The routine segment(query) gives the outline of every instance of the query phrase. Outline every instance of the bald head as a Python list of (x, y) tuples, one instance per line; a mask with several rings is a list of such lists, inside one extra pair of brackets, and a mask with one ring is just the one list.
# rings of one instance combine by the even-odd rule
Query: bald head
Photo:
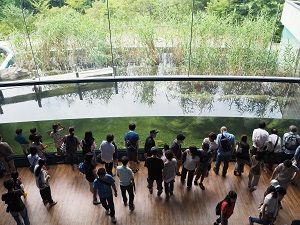
[(227, 132), (227, 128), (224, 126), (223, 125), (220, 129), (221, 133), (223, 132)]

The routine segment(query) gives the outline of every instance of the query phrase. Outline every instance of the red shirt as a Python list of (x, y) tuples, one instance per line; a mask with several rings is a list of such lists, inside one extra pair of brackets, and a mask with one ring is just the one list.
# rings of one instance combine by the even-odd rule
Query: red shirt
[(227, 201), (223, 201), (221, 205), (221, 215), (222, 213), (227, 220), (233, 213), (235, 205), (235, 202), (233, 202), (230, 204), (229, 205)]

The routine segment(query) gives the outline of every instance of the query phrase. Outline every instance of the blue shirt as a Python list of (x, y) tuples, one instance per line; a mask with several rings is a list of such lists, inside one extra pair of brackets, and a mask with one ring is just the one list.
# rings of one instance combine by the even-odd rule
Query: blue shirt
[(95, 179), (93, 183), (93, 188), (98, 191), (98, 194), (100, 198), (107, 198), (112, 196), (112, 190), (111, 185), (115, 183), (115, 181), (111, 175), (107, 174), (105, 174), (105, 176), (101, 178), (104, 182), (103, 182), (98, 178)]
[(124, 137), (125, 142), (127, 143), (129, 140), (129, 143), (130, 144), (125, 147), (130, 147), (129, 145), (133, 145), (131, 146), (136, 147), (137, 147), (137, 143), (139, 139), (139, 135), (134, 131), (129, 131)]
[(28, 143), (25, 138), (21, 135), (17, 135), (16, 134), (15, 139), (19, 144), (28, 144)]
[(222, 134), (218, 134), (217, 137), (216, 141), (218, 145), (218, 148), (217, 153), (221, 155), (231, 155), (232, 153), (232, 146), (234, 145), (235, 141), (235, 136), (227, 132), (223, 132), (223, 134), (228, 140), (230, 147), (231, 151), (225, 152), (224, 151), (221, 144), (221, 140)]

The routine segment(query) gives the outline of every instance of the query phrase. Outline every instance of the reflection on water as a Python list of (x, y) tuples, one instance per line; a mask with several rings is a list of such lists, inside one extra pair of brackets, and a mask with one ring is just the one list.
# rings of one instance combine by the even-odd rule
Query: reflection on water
[(0, 123), (27, 121), (61, 119), (91, 118), (106, 117), (139, 116), (185, 116), (244, 117), (282, 118), (289, 119), (299, 119), (300, 102), (299, 99), (299, 85), (295, 84), (262, 83), (236, 82), (154, 82), (149, 81), (145, 82), (109, 83), (73, 85), (51, 85), (36, 87), (22, 87), (2, 89), (3, 96), (0, 100)]

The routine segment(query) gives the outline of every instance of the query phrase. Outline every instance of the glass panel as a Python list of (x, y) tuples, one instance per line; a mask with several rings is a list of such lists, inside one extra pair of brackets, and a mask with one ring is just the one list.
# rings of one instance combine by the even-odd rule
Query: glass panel
[(217, 132), (222, 125), (226, 125), (238, 138), (243, 132), (250, 136), (261, 118), (268, 123), (268, 129), (276, 127), (282, 136), (290, 124), (299, 124), (299, 102), (300, 92), (299, 85), (293, 84), (230, 82), (125, 82), (123, 83), (97, 83), (74, 85), (55, 85), (6, 88), (2, 88), (2, 93), (0, 121), (0, 132), (19, 154), (21, 150), (14, 140), (15, 129), (22, 128), (25, 136), (29, 136), (29, 128), (35, 127), (44, 138), (45, 143), (49, 146), (49, 151), (56, 151), (48, 134), (53, 124), (59, 122), (65, 127), (65, 134), (68, 126), (75, 125), (77, 137), (83, 138), (85, 130), (92, 130), (98, 143), (104, 139), (107, 133), (111, 132), (115, 134), (117, 144), (121, 150), (124, 146), (123, 137), (128, 127), (128, 122), (137, 122), (137, 130), (144, 141), (150, 130), (157, 128), (160, 132), (157, 139), (158, 146), (162, 147), (164, 143), (171, 143), (178, 132), (183, 132), (188, 137), (185, 143), (185, 147), (194, 144), (199, 145), (204, 137), (211, 131)]

